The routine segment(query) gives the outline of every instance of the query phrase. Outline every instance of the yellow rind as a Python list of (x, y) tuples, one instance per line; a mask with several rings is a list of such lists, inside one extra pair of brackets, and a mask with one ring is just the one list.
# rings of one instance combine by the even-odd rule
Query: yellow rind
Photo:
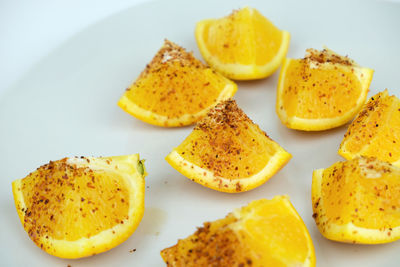
[(338, 151), (338, 154), (347, 160), (350, 160), (356, 156), (357, 155), (355, 155), (348, 151), (344, 148), (343, 149), (341, 145)]
[(355, 117), (362, 107), (366, 101), (370, 83), (372, 79), (373, 72), (375, 71), (369, 68), (364, 68), (356, 66), (351, 66), (357, 74), (362, 86), (365, 90), (363, 90), (354, 107), (339, 117), (333, 118), (309, 119), (302, 118), (294, 116), (292, 117), (288, 117), (285, 111), (279, 108), (282, 104), (282, 97), (284, 90), (284, 78), (291, 61), (297, 60), (295, 59), (287, 58), (283, 61), (278, 83), (277, 95), (276, 102), (276, 112), (282, 123), (286, 126), (291, 129), (307, 131), (319, 131), (331, 129), (345, 124)]
[(235, 64), (229, 64), (220, 62), (217, 57), (214, 57), (209, 51), (202, 37), (202, 34), (206, 25), (214, 22), (217, 19), (209, 19), (200, 21), (196, 25), (195, 33), (195, 37), (200, 51), (205, 61), (212, 67), (225, 76), (231, 79), (238, 80), (246, 80), (261, 79), (269, 76), (278, 69), (282, 61), (287, 53), (290, 41), (290, 33), (286, 31), (282, 31), (282, 42), (279, 50), (275, 57), (271, 61), (266, 64), (261, 66), (254, 64), (249, 65)]
[[(370, 139), (366, 142), (361, 150), (357, 152), (352, 152), (348, 150), (347, 149), (347, 143), (351, 141), (354, 137), (351, 135), (346, 138), (346, 137), (343, 139), (338, 150), (338, 154), (347, 160), (350, 160), (357, 157), (364, 156), (376, 156), (369, 153), (365, 153), (369, 148), (371, 143), (372, 143), (379, 138), (383, 138), (378, 134), (371, 139)], [(389, 97), (389, 93), (387, 89), (384, 90), (384, 91), (380, 93), (382, 98), (384, 98)], [(390, 162), (393, 166), (400, 167), (400, 158), (399, 160)], [(395, 106), (392, 106), (392, 112), (397, 109)], [(352, 129), (351, 124), (347, 130), (347, 132)], [(388, 122), (383, 122), (383, 124), (388, 124)], [(370, 120), (368, 117), (368, 121)], [(362, 112), (361, 110), (360, 113)]]
[(274, 155), (270, 159), (265, 167), (259, 172), (250, 177), (239, 178), (237, 179), (232, 179), (216, 176), (212, 172), (190, 162), (183, 158), (175, 149), (165, 158), (168, 163), (187, 178), (204, 186), (218, 191), (230, 193), (237, 193), (251, 190), (259, 186), (267, 181), (284, 166), (291, 159), (292, 155), (284, 150), (283, 148), (279, 147)]
[[(168, 266), (205, 266), (209, 260), (218, 259), (212, 262), (214, 266), (239, 266), (242, 262), (246, 262), (252, 266), (294, 266), (311, 267), (315, 266), (316, 261), (315, 256), (315, 251), (311, 237), (304, 222), (291, 203), (287, 195), (278, 195), (270, 199), (264, 199), (253, 200), (245, 206), (235, 209), (224, 218), (207, 223), (207, 237), (202, 238), (202, 232), (197, 232), (183, 239), (178, 240), (177, 244), (161, 251), (161, 256)], [(291, 223), (291, 227), (283, 226), (288, 232), (273, 228), (259, 236), (254, 236), (253, 234), (264, 229), (262, 226), (268, 225), (271, 218), (280, 220), (280, 224), (285, 224), (288, 218)], [(284, 243), (291, 242), (293, 238), (301, 240), (302, 250), (301, 257), (299, 254), (294, 257), (290, 253), (296, 253), (296, 247), (292, 247), (293, 250), (287, 251), (285, 247)], [(233, 243), (232, 248), (228, 250), (232, 254), (226, 254), (223, 249), (218, 249), (224, 246), (225, 240), (230, 240), (230, 234), (234, 236), (231, 240), (239, 243)], [(279, 210), (279, 214), (269, 210), (269, 208)], [(193, 257), (192, 252), (200, 252)], [(214, 248), (207, 252), (208, 247)], [(285, 242), (279, 243), (282, 238)], [(200, 250), (199, 243), (203, 249)], [(291, 235), (295, 233), (295, 238)], [(256, 247), (253, 242), (256, 242)], [(268, 257), (263, 258), (264, 255)]]
[[(247, 207), (256, 202), (268, 201), (269, 202), (278, 202), (277, 205), (279, 205), (279, 201), (286, 206), (288, 212), (295, 217), (300, 224), (302, 228), (302, 233), (306, 233), (304, 237), (306, 238), (309, 249), (309, 253), (306, 257), (306, 259), (301, 266), (306, 267), (311, 267), (316, 265), (315, 249), (311, 238), (307, 228), (303, 220), (296, 210), (292, 204), (288, 195), (275, 195), (272, 199), (268, 200), (269, 199), (264, 199), (256, 200), (250, 203)], [(253, 220), (253, 214), (245, 214), (248, 216), (243, 216), (240, 208), (233, 210), (232, 214), (239, 220), (244, 221), (248, 218), (249, 220)], [(233, 224), (229, 226), (237, 233), (239, 233), (243, 226), (235, 224), (237, 225)]]
[(167, 116), (157, 114), (149, 110), (146, 110), (140, 107), (133, 102), (124, 94), (119, 100), (117, 104), (123, 110), (129, 114), (140, 120), (153, 125), (165, 127), (178, 127), (190, 125), (196, 122), (201, 118), (206, 115), (208, 111), (221, 101), (225, 100), (232, 97), (236, 93), (237, 89), (237, 85), (233, 82), (225, 78), (226, 82), (226, 85), (217, 98), (216, 102), (195, 114), (185, 114), (179, 117), (175, 118), (170, 118)]
[[(119, 245), (128, 239), (134, 232), (138, 226), (143, 216), (144, 210), (144, 200), (145, 182), (144, 178), (147, 174), (144, 168), (143, 176), (138, 173), (136, 167), (139, 160), (139, 154), (134, 155), (97, 158), (85, 157), (90, 160), (90, 164), (78, 158), (69, 158), (69, 161), (78, 166), (84, 166), (89, 167), (95, 170), (97, 169), (112, 172), (118, 172), (126, 181), (130, 183), (129, 190), (131, 198), (129, 203), (135, 203), (131, 205), (128, 212), (129, 219), (123, 219), (124, 224), (119, 224), (107, 230), (105, 230), (96, 235), (89, 238), (84, 237), (74, 241), (59, 240), (51, 238), (42, 237), (39, 242), (43, 244), (43, 250), (56, 257), (72, 259), (90, 256), (104, 252)], [(23, 197), (23, 193), (20, 189), (21, 185), (23, 179), (19, 179), (12, 182), (12, 190), (17, 211), (22, 225), (24, 225), (24, 218), (25, 214), (20, 210), (26, 207)], [(111, 159), (110, 164), (106, 163), (106, 159)], [(122, 175), (121, 170), (124, 174)]]
[[(326, 238), (335, 241), (358, 244), (380, 244), (392, 242), (400, 239), (400, 226), (390, 229), (371, 229), (359, 227), (350, 222), (344, 225), (340, 225), (329, 222), (325, 217), (319, 217), (318, 220), (317, 226), (321, 234)], [(316, 208), (314, 204), (318, 199), (318, 207), (322, 207), (324, 210), (324, 204), (321, 192), (321, 186), (324, 169), (318, 169), (313, 171), (312, 186), (312, 200), (314, 213), (316, 212)], [(325, 230), (329, 227), (329, 231)]]
[(311, 267), (312, 266), (316, 266), (315, 248), (314, 248), (312, 240), (310, 236), (307, 228), (304, 222), (290, 201), (289, 197), (286, 195), (282, 195), (284, 196), (275, 196), (274, 199), (277, 198), (282, 198), (283, 202), (287, 205), (289, 209), (296, 218), (300, 221), (302, 226), (305, 233), (307, 233), (305, 236), (307, 240), (307, 243), (310, 249), (309, 250), (309, 254), (308, 254), (303, 266), (307, 266)]

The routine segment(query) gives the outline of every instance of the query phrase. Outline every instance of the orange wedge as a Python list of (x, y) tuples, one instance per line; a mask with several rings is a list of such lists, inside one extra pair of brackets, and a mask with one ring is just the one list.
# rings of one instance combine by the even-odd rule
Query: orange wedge
[(108, 250), (118, 245), (127, 239), (135, 230), (143, 216), (144, 206), (144, 178), (146, 174), (143, 163), (137, 155), (96, 158), (89, 157), (73, 158), (66, 158), (48, 163), (40, 167), (25, 178), (16, 180), (12, 183), (12, 187), (16, 208), (22, 224), (32, 241), (43, 250), (52, 255), (63, 258), (78, 258), (94, 255)]
[(291, 35), (286, 31), (281, 31), (259, 12), (255, 8), (246, 7), (235, 11), (228, 16), (218, 19), (209, 19), (198, 22), (196, 26), (195, 35), (198, 46), (203, 57), (208, 64), (231, 79), (242, 80), (248, 80), (264, 78), (270, 75), (279, 67), (287, 52)]
[(315, 254), (313, 244), (307, 229), (302, 220), (286, 196), (277, 196), (270, 200), (264, 199), (253, 201), (243, 208), (235, 210), (224, 218), (213, 222), (207, 222), (192, 235), (179, 241), (176, 245), (161, 251), (161, 255), (168, 266), (278, 266), (315, 266)]
[(292, 129), (308, 131), (317, 131), (329, 129), (342, 125), (353, 119), (362, 107), (366, 100), (373, 73), (372, 69), (360, 67), (352, 60), (347, 57), (341, 56), (327, 49), (320, 51), (312, 49), (308, 49), (305, 59), (286, 59), (283, 64), (279, 78), (277, 94), (276, 111), (283, 124)]
[(120, 99), (118, 104), (124, 111), (145, 122), (155, 125), (167, 127), (172, 127), (189, 125), (194, 123), (207, 113), (207, 111), (221, 101), (233, 96), (237, 89), (236, 84), (210, 69), (181, 47), (167, 40), (150, 63), (137, 79), (126, 91)]
[(312, 185), (312, 201), (315, 221), (322, 235), (329, 239), (342, 242), (366, 244), (372, 244), (387, 243), (400, 239), (400, 169), (387, 163), (371, 158), (360, 157), (346, 162), (337, 162), (327, 169), (314, 170)]
[(257, 187), (264, 183), (284, 166), (292, 156), (271, 139), (255, 124), (251, 121), (243, 111), (239, 108), (234, 100), (227, 100), (215, 106), (197, 125), (188, 137), (165, 158), (169, 164), (188, 178), (202, 185), (219, 191), (233, 193), (247, 191)]
[(386, 90), (373, 96), (363, 108), (356, 118), (349, 127), (340, 146), (338, 153), (348, 160), (359, 156), (370, 156), (375, 157), (383, 161), (386, 161), (400, 167), (400, 100), (395, 96), (389, 96), (388, 91)]

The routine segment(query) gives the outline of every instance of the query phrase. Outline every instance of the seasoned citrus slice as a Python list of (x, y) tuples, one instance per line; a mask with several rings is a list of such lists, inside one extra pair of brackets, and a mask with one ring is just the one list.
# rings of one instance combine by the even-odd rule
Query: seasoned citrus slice
[(161, 255), (168, 266), (315, 266), (315, 254), (312, 241), (304, 223), (286, 196), (277, 196), (270, 200), (264, 199), (253, 201), (246, 206), (235, 210), (224, 218), (213, 222), (207, 222), (192, 235), (184, 239), (179, 240), (177, 244), (161, 251)]
[(289, 161), (292, 156), (278, 144), (271, 139), (255, 124), (251, 121), (243, 111), (239, 108), (234, 100), (227, 100), (215, 106), (197, 125), (188, 137), (165, 158), (170, 165), (190, 179), (204, 186), (220, 191), (232, 193), (250, 190), (264, 183)]
[(371, 156), (400, 167), (400, 100), (395, 96), (389, 96), (388, 91), (386, 90), (370, 98), (368, 102), (349, 127), (340, 146), (338, 153), (348, 160), (359, 156)]
[(236, 84), (206, 66), (183, 48), (165, 39), (165, 43), (133, 84), (128, 88), (120, 99), (118, 104), (124, 111), (145, 122), (155, 125), (167, 127), (172, 127), (189, 125), (194, 123), (207, 113), (207, 111), (221, 101), (231, 97), (235, 94), (237, 88)]
[(218, 19), (209, 19), (198, 22), (196, 26), (195, 35), (200, 52), (207, 63), (218, 71), (230, 78), (238, 80), (248, 80), (264, 78), (270, 75), (279, 67), (287, 52), (291, 35), (286, 31), (281, 31), (259, 12), (255, 8), (246, 7), (232, 12), (229, 16)]
[(74, 158), (66, 158), (49, 163), (40, 167), (25, 178), (16, 180), (12, 183), (12, 187), (16, 208), (22, 224), (24, 228), (36, 245), (51, 255), (63, 258), (77, 258), (89, 256), (106, 251), (118, 245), (127, 239), (135, 230), (143, 216), (144, 206), (144, 178), (146, 174), (143, 163), (137, 155), (97, 158), (88, 157)]
[(327, 49), (320, 51), (308, 48), (305, 59), (286, 59), (283, 64), (280, 75), (278, 84), (276, 110), (279, 118), (286, 126), (293, 129), (309, 131), (316, 131), (330, 129), (344, 124), (351, 120), (362, 107), (366, 100), (373, 73), (372, 69), (360, 67), (352, 60), (347, 57), (341, 56)]
[(313, 216), (320, 231), (323, 236), (332, 240), (351, 243), (370, 244), (387, 243), (400, 239), (400, 169), (388, 163), (380, 161), (374, 158), (359, 157), (347, 162), (338, 162), (325, 169), (321, 169), (313, 171), (312, 192)]

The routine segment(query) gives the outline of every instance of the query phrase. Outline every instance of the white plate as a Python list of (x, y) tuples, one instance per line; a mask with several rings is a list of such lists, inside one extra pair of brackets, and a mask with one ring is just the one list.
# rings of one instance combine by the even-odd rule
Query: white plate
[[(167, 38), (193, 51), (199, 57), (193, 34), (195, 23), (204, 18), (220, 17), (229, 14), (231, 10), (246, 5), (255, 7), (282, 29), (288, 30), (292, 35), (288, 57), (302, 58), (307, 47), (321, 48), (323, 44), (340, 53), (349, 55), (360, 64), (375, 69), (370, 95), (386, 88), (393, 94), (400, 96), (398, 73), (400, 34), (400, 5), (380, 2), (351, 1), (347, 2), (327, 1), (207, 1), (198, 2), (180, 1), (157, 1), (129, 9), (87, 28), (50, 54), (17, 84), (0, 97), (0, 144), (1, 180), (0, 193), (2, 216), (0, 221), (1, 235), (1, 261), (4, 266), (152, 266), (163, 266), (159, 251), (176, 243), (177, 239), (186, 237), (205, 221), (224, 217), (228, 212), (255, 199), (270, 198), (279, 194), (288, 194), (293, 204), (307, 225), (315, 246), (318, 266), (397, 266), (400, 259), (400, 242), (383, 245), (365, 246), (344, 244), (328, 241), (320, 235), (313, 220), (310, 191), (312, 170), (328, 166), (341, 159), (336, 152), (347, 127), (316, 133), (309, 133), (290, 130), (281, 124), (274, 111), (274, 106), (278, 72), (266, 80), (238, 83), (239, 89), (235, 97), (238, 103), (257, 124), (294, 156), (287, 166), (265, 184), (252, 191), (239, 194), (225, 194), (205, 188), (185, 178), (166, 163), (164, 157), (188, 135), (192, 127), (168, 129), (148, 125), (130, 116), (117, 107), (116, 103), (126, 87), (134, 80)], [(81, 260), (65, 260), (50, 256), (36, 247), (22, 228), (15, 210), (11, 189), (11, 181), (25, 176), (42, 164), (67, 156), (105, 156), (138, 153), (145, 159), (149, 175), (146, 179), (146, 208), (143, 220), (135, 233), (125, 243), (105, 253)], [(128, 252), (136, 247), (136, 253)]]

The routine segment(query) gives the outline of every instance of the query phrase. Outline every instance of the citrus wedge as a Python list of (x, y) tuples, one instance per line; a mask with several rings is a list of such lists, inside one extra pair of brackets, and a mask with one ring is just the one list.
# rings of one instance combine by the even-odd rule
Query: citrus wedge
[(250, 190), (264, 183), (289, 161), (292, 156), (278, 144), (271, 139), (255, 124), (251, 121), (243, 111), (239, 108), (234, 100), (227, 100), (215, 106), (197, 125), (188, 137), (165, 158), (169, 164), (188, 178), (202, 185), (219, 191), (232, 193)]
[(192, 235), (179, 241), (176, 245), (161, 251), (161, 255), (168, 266), (273, 266), (277, 267), (284, 266), (315, 266), (315, 254), (312, 241), (304, 223), (286, 196), (277, 196), (270, 200), (264, 199), (253, 201), (246, 206), (235, 210), (224, 218), (213, 222), (207, 222)]
[(276, 27), (256, 9), (248, 7), (234, 11), (229, 16), (218, 19), (209, 19), (198, 22), (196, 26), (195, 33), (196, 40), (200, 51), (203, 57), (208, 64), (231, 79), (242, 80), (248, 80), (264, 78), (270, 75), (279, 67), (287, 52), (291, 35), (286, 31), (281, 31)]
[(325, 169), (321, 169), (313, 171), (312, 192), (313, 216), (322, 235), (329, 239), (342, 242), (366, 244), (375, 244), (392, 242), (400, 238), (400, 169), (388, 163), (372, 158), (359, 157), (347, 162), (338, 162)]
[(48, 253), (61, 258), (77, 258), (89, 256), (106, 251), (118, 245), (127, 239), (135, 230), (143, 216), (144, 206), (144, 178), (146, 174), (143, 163), (137, 155), (97, 158), (88, 157), (74, 158), (66, 158), (49, 163), (40, 167), (25, 178), (16, 180), (12, 183), (12, 187), (16, 208), (23, 227), (35, 244)]
[(327, 49), (320, 51), (312, 49), (308, 49), (305, 59), (285, 59), (280, 74), (277, 93), (276, 111), (283, 124), (292, 129), (308, 131), (317, 131), (329, 129), (345, 124), (353, 118), (362, 107), (366, 100), (373, 73), (372, 69), (361, 67), (347, 57), (340, 56), (332, 51)]
[(349, 127), (340, 146), (338, 153), (348, 160), (359, 156), (372, 156), (400, 167), (400, 100), (395, 96), (389, 96), (388, 91), (386, 90), (370, 98), (368, 102)]
[(237, 89), (237, 85), (231, 81), (207, 67), (190, 53), (181, 47), (165, 39), (164, 44), (146, 68), (132, 85), (128, 88), (120, 99), (118, 104), (124, 111), (145, 122), (155, 125), (167, 127), (172, 127), (189, 125), (194, 123), (207, 113), (207, 111), (221, 101), (233, 96)]

